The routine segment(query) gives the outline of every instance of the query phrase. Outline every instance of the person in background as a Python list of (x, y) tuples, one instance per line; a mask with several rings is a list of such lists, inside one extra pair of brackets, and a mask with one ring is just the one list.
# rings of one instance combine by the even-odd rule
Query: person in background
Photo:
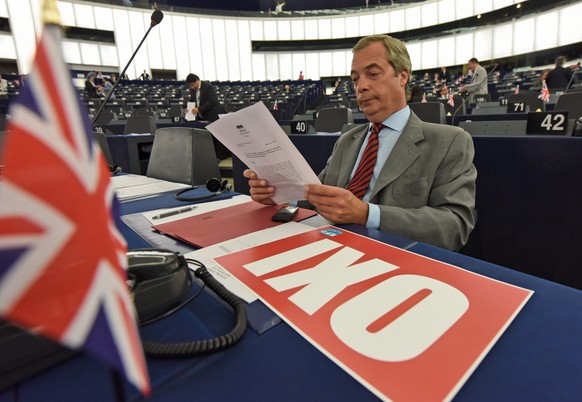
[(97, 98), (103, 96), (103, 89), (102, 87), (95, 84), (94, 79), (95, 81), (95, 76), (91, 75), (89, 75), (85, 82), (85, 89), (89, 98)]
[(438, 80), (441, 82), (448, 82), (450, 79), (451, 78), (449, 73), (448, 72), (446, 67), (441, 67), (440, 71), (438, 74)]
[(469, 68), (472, 73), (471, 82), (468, 84), (464, 85), (459, 88), (459, 93), (469, 93), (471, 103), (473, 100), (475, 95), (480, 94), (488, 94), (487, 75), (485, 68), (481, 66), (476, 58), (471, 58), (468, 63)]
[(543, 84), (543, 81), (545, 81), (550, 70), (546, 69), (547, 70), (543, 70), (541, 74), (533, 83), (532, 88), (541, 88)]
[[(186, 83), (190, 90), (190, 95), (189, 102), (195, 102), (196, 107), (191, 110), (192, 114), (197, 115), (200, 119), (212, 122), (218, 120), (220, 114), (225, 114), (226, 112), (220, 103), (218, 97), (216, 90), (213, 85), (206, 81), (202, 81), (196, 74), (189, 73), (186, 79)], [(213, 136), (215, 148), (218, 159), (227, 159), (231, 154), (229, 150)]]
[(0, 95), (6, 95), (8, 91), (8, 83), (6, 79), (2, 78), (1, 74), (0, 76)]
[(409, 102), (421, 102), (422, 98), (423, 98), (424, 94), (423, 88), (419, 85), (416, 85), (411, 88), (408, 99), (409, 99)]
[(298, 80), (304, 80), (304, 76), (302, 71), (300, 71), (299, 75)]
[(142, 74), (139, 77), (140, 80), (150, 80), (150, 76), (145, 69)]
[[(411, 65), (410, 57), (404, 43), (387, 35), (372, 35), (361, 39), (353, 49), (351, 75), (358, 103), (369, 123), (355, 127), (341, 135), (319, 178), (323, 184), (305, 185), (305, 199), (325, 218), (337, 224), (358, 224), (447, 249), (458, 250), (466, 243), (475, 223), (475, 184), (477, 173), (473, 164), (474, 150), (471, 136), (459, 127), (422, 122), (410, 109), (406, 103)], [(273, 204), (272, 198), (277, 189), (248, 168), (243, 174), (249, 179), (250, 193), (253, 200), (265, 204)]]
[(283, 12), (283, 7), (284, 7), (286, 3), (284, 1), (278, 0), (277, 0), (276, 5), (274, 10), (274, 14), (277, 14)]
[[(102, 77), (103, 82), (103, 86), (104, 96), (106, 96), (107, 97), (110, 92), (111, 92), (113, 88), (113, 84), (111, 83), (110, 79), (106, 77)], [(115, 99), (115, 95), (113, 92), (110, 97), (110, 99)]]
[(553, 92), (557, 90), (564, 90), (568, 85), (571, 79), (573, 74), (573, 70), (563, 67), (566, 60), (565, 56), (560, 56), (555, 59), (555, 68), (548, 73), (546, 79), (546, 83), (549, 90)]

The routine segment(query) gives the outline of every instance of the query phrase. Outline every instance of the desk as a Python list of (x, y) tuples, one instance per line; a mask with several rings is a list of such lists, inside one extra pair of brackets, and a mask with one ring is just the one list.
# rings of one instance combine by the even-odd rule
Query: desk
[[(156, 124), (157, 128), (175, 127), (206, 128), (207, 122), (205, 121), (191, 121), (193, 122), (182, 121), (178, 123), (174, 123), (171, 119), (157, 119)], [(110, 133), (117, 135), (124, 134), (126, 120), (114, 120), (107, 124), (102, 126), (104, 130), (109, 130)]]
[[(499, 266), (419, 243), (406, 244), (411, 251), (516, 285), (526, 287), (536, 292), (461, 389), (454, 401), (554, 400), (559, 401), (577, 401), (582, 393), (582, 292)], [(146, 401), (341, 401), (373, 401), (377, 398), (306, 341), (285, 323), (281, 323), (259, 336), (249, 329), (238, 345), (221, 353), (190, 359), (147, 359), (154, 394)], [(88, 357), (78, 356), (67, 362), (0, 394), (0, 401), (101, 401), (114, 399), (107, 370)], [(205, 293), (177, 314), (143, 329), (143, 339), (170, 341), (184, 341), (221, 334), (229, 330), (233, 319), (231, 313)], [(126, 204), (126, 212), (135, 212), (145, 207), (144, 200)], [(394, 242), (394, 237), (377, 231), (368, 234), (381, 241)], [(126, 390), (129, 400), (142, 400), (134, 389), (127, 385)], [(132, 243), (137, 234), (125, 230), (128, 242)], [(166, 207), (169, 200), (162, 197), (156, 207)], [(365, 234), (367, 230), (360, 227), (345, 226)]]

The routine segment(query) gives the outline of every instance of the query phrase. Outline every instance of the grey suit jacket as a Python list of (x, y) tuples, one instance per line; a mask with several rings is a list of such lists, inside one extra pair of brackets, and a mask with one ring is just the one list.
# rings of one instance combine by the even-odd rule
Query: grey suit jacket
[[(447, 249), (456, 250), (466, 243), (475, 223), (474, 217), (476, 169), (473, 164), (474, 150), (472, 139), (469, 134), (460, 128), (445, 125), (422, 122), (412, 111), (410, 118), (394, 148), (383, 167), (373, 189), (369, 203), (379, 204), (381, 215), (380, 230)], [(355, 127), (341, 136), (336, 143), (326, 166), (319, 176), (323, 184), (346, 188), (359, 151), (367, 134), (367, 125)]]

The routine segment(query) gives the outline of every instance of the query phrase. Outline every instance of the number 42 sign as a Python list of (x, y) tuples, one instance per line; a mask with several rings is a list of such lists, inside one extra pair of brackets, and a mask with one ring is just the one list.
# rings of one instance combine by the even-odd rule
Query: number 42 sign
[(432, 401), (450, 400), (534, 292), (495, 280), (333, 227), (324, 227), (218, 258), (215, 260), (257, 294), (261, 300), (277, 313), (310, 342), (381, 399), (399, 401), (419, 400)]

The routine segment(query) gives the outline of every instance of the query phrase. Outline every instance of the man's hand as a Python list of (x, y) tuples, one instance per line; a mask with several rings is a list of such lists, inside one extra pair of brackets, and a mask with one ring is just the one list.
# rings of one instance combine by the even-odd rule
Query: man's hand
[(368, 204), (355, 197), (349, 190), (337, 187), (325, 185), (314, 185), (305, 185), (305, 197), (317, 210), (323, 217), (335, 223), (353, 223), (363, 225), (367, 224), (368, 214)]
[(194, 108), (191, 110), (192, 114), (197, 115), (199, 111), (199, 110), (198, 108)]
[(256, 173), (250, 169), (246, 169), (243, 173), (243, 176), (249, 179), (250, 192), (252, 200), (266, 205), (274, 205), (275, 203), (272, 199), (275, 193), (275, 190), (273, 186), (269, 186), (266, 180), (258, 178)]
[(459, 92), (464, 93), (462, 92), (467, 92), (467, 88), (466, 86), (462, 86), (459, 88)]

